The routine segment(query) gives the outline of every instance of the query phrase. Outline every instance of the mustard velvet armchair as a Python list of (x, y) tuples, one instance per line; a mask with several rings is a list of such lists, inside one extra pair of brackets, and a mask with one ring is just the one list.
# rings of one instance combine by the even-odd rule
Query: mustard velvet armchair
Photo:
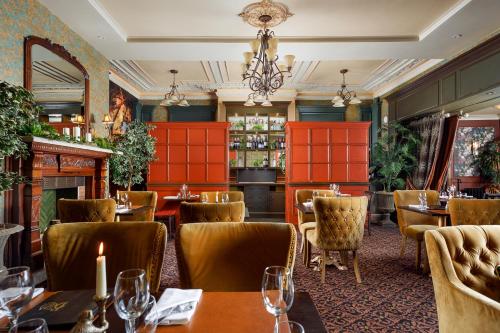
[[(301, 245), (300, 250), (303, 255), (303, 261), (307, 268), (310, 264), (308, 259), (310, 256), (310, 245), (306, 239), (306, 231), (315, 228), (316, 222), (314, 214), (306, 214), (298, 210), (298, 225), (299, 231), (301, 235)], [(300, 204), (306, 203), (308, 199), (312, 199), (313, 191), (318, 191), (320, 196), (333, 197), (334, 195), (333, 191), (327, 190), (302, 189), (295, 192), (295, 203)]]
[(343, 264), (347, 266), (347, 256), (348, 252), (353, 252), (353, 265), (357, 283), (361, 283), (361, 276), (358, 263), (359, 261), (357, 250), (361, 247), (364, 231), (364, 227), (367, 211), (368, 200), (367, 197), (336, 197), (330, 198), (316, 197), (313, 202), (316, 221), (317, 221), (316, 228), (307, 230), (307, 241), (317, 248), (321, 250), (321, 260), (320, 264), (321, 278), (321, 282), (325, 283), (327, 255), (329, 251), (340, 251)]
[(130, 268), (141, 268), (145, 270), (150, 284), (151, 292), (159, 292), (162, 264), (165, 251), (167, 233), (166, 228), (162, 223), (152, 222), (128, 222), (126, 223), (64, 223), (51, 226), (43, 235), (43, 253), (47, 275), (47, 285), (49, 290), (54, 291), (60, 290), (95, 289), (96, 263), (99, 243), (104, 242), (104, 254), (107, 259), (107, 283), (109, 287), (113, 287), (119, 272)]
[(112, 199), (91, 199), (83, 200), (63, 199), (59, 199), (57, 203), (59, 220), (61, 223), (76, 222), (112, 222), (115, 220), (116, 202)]
[(157, 192), (153, 191), (119, 191), (116, 193), (126, 193), (130, 202), (131, 202), (133, 206), (142, 206), (141, 209), (134, 210), (133, 214), (129, 216), (121, 216), (119, 221), (154, 221), (154, 214), (156, 209), (157, 201)]
[(476, 226), (464, 225), (442, 228), (425, 232), (425, 237), (436, 301), (440, 333), (453, 333), (498, 332), (500, 328), (500, 277), (495, 276), (495, 267), (500, 264), (500, 226), (496, 225)]
[(451, 223), (453, 225), (500, 225), (500, 199), (461, 199), (453, 198), (448, 203), (448, 209), (450, 213)]
[(183, 202), (180, 206), (180, 222), (183, 223), (217, 222), (244, 222), (245, 214), (245, 202), (239, 201), (238, 202), (220, 203), (189, 203)]
[(393, 193), (397, 214), (397, 218), (400, 231), (402, 237), (400, 253), (400, 257), (403, 257), (405, 251), (407, 239), (408, 238), (414, 239), (417, 243), (415, 266), (417, 270), (420, 269), (422, 258), (421, 254), (422, 250), (422, 243), (424, 240), (424, 233), (428, 230), (433, 230), (438, 228), (438, 218), (430, 216), (397, 208), (400, 206), (404, 206), (412, 204), (419, 204), (418, 194), (422, 192), (426, 193), (428, 205), (439, 205), (439, 195), (438, 191), (428, 190), (423, 191), (419, 190), (398, 190)]
[(243, 201), (244, 203), (244, 193), (241, 191), (222, 191), (216, 192), (212, 191), (210, 192), (201, 192), (200, 195), (207, 195), (208, 201), (208, 203), (216, 203), (216, 199), (215, 199), (217, 192), (218, 194), (218, 203), (222, 203), (222, 195), (223, 193), (227, 193), (229, 197), (229, 202), (234, 202)]
[(296, 245), (296, 232), (293, 225), (285, 223), (250, 222), (236, 223), (197, 223), (180, 225), (175, 241), (181, 288), (200, 288), (206, 291), (260, 291), (263, 273), (266, 267), (275, 265), (287, 267), (293, 271)]

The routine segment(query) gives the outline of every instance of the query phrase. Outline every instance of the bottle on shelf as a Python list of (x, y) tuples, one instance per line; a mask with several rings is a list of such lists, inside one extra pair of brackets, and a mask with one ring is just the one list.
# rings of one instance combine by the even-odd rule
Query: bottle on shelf
[(230, 149), (235, 149), (235, 144), (234, 139), (231, 139), (230, 144)]
[(264, 149), (268, 149), (268, 139), (266, 135), (264, 138), (264, 144), (263, 142), (264, 146)]
[(269, 167), (269, 162), (267, 156), (265, 156), (263, 160), (263, 162), (262, 166), (265, 167)]

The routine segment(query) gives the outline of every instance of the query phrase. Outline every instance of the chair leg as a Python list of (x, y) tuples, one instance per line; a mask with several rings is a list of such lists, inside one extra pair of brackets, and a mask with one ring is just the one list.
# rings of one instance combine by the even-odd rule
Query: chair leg
[(340, 255), (340, 257), (342, 265), (347, 267), (348, 265), (348, 251), (339, 251)]
[(416, 263), (415, 261), (416, 269), (418, 270), (420, 269), (421, 259), (421, 246), (422, 242), (421, 241), (417, 241), (416, 258)]
[(327, 253), (325, 250), (321, 250), (321, 282), (324, 283), (325, 283), (326, 271), (326, 267)]
[(304, 254), (305, 246), (305, 234), (306, 233), (302, 234), (301, 240), (301, 244), (300, 251), (303, 255)]
[(306, 239), (305, 248), (305, 264), (306, 268), (308, 268), (310, 267), (311, 257), (312, 247), (311, 249), (311, 245)]
[(400, 258), (402, 258), (403, 257), (405, 250), (407, 238), (408, 237), (404, 236), (403, 237), (401, 241), (401, 243)]
[(361, 277), (359, 267), (359, 259), (357, 251), (353, 251), (353, 262), (354, 270), (356, 278), (357, 283), (361, 283)]

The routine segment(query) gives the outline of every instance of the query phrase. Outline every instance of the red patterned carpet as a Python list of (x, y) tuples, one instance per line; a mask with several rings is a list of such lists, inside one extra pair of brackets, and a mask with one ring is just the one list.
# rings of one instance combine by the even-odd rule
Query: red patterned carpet
[[(431, 278), (415, 272), (413, 265), (415, 246), (409, 241), (405, 257), (401, 259), (398, 257), (400, 237), (399, 232), (395, 227), (383, 227), (372, 226), (372, 236), (365, 235), (360, 255), (360, 261), (363, 283), (357, 286), (350, 260), (350, 270), (340, 271), (332, 267), (327, 267), (326, 283), (322, 286), (319, 272), (304, 268), (301, 254), (297, 255), (294, 274), (296, 290), (309, 292), (320, 314), (324, 324), (330, 332), (438, 332), (437, 316)], [(177, 266), (173, 241), (169, 241), (163, 268), (162, 287), (178, 287)]]

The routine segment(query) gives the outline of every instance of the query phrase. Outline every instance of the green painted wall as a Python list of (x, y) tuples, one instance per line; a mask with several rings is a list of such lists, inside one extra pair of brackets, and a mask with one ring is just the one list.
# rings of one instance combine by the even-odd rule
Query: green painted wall
[(109, 105), (109, 64), (108, 60), (46, 8), (36, 0), (0, 0), (0, 79), (18, 85), (23, 85), (23, 73), (24, 69), (23, 60), (24, 53), (23, 46), (25, 36), (33, 35), (49, 39), (54, 43), (62, 45), (81, 62), (88, 72), (90, 81), (90, 111), (96, 123), (91, 124), (100, 136), (104, 134), (104, 129), (100, 122), (104, 113), (108, 111)]

